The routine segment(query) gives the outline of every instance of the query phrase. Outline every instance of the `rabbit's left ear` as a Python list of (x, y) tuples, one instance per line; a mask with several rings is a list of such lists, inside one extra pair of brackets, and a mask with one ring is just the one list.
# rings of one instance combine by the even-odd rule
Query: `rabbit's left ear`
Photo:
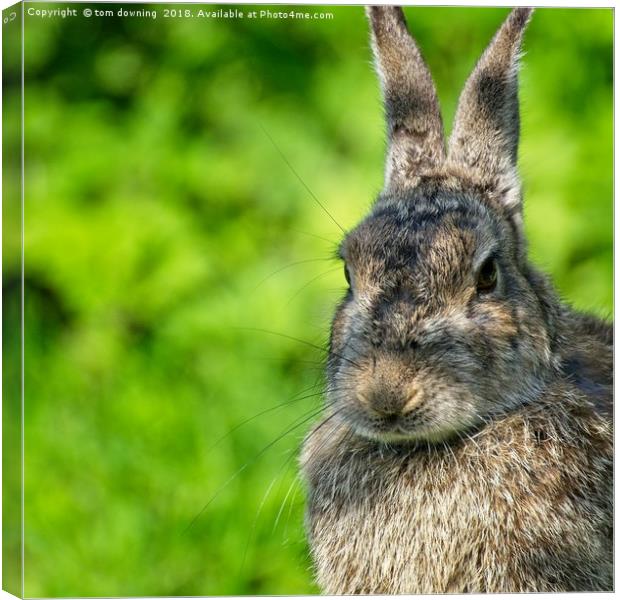
[(522, 7), (513, 9), (478, 62), (460, 97), (448, 151), (448, 163), (464, 168), (487, 185), (491, 185), (498, 194), (498, 198), (509, 214), (521, 223), (521, 193), (516, 164), (519, 135), (518, 75), (518, 63), (523, 33), (534, 9)]

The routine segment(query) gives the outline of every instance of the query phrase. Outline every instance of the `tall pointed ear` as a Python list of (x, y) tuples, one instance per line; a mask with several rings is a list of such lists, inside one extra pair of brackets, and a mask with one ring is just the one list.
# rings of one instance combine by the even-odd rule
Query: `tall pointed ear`
[(452, 134), (449, 142), (448, 163), (463, 167), (473, 176), (494, 189), (498, 199), (505, 207), (509, 216), (513, 216), (520, 227), (521, 215), (521, 191), (517, 171), (517, 153), (519, 137), (518, 74), (518, 64), (523, 33), (533, 11), (531, 8), (520, 7), (513, 9), (483, 54), (467, 82), (459, 100)]
[(370, 24), (375, 63), (381, 84), (384, 101), (389, 145), (386, 161), (385, 188), (402, 189), (415, 184), (415, 178), (442, 164), (446, 157), (443, 126), (434, 84), (429, 70), (416, 43), (409, 34), (402, 8), (393, 6), (373, 6), (366, 9)]

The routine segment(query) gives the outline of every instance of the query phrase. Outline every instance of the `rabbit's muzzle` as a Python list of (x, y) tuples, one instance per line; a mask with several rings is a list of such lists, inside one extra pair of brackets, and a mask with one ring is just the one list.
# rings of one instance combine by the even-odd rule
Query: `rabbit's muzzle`
[(381, 419), (396, 426), (399, 418), (414, 411), (420, 405), (422, 396), (419, 387), (403, 376), (403, 372), (409, 370), (393, 359), (385, 358), (380, 358), (375, 360), (367, 375), (361, 377), (356, 392), (358, 401), (371, 413), (374, 418)]
[[(332, 350), (328, 370), (329, 380), (328, 401), (359, 435), (383, 441), (443, 441), (480, 424), (495, 406), (505, 406), (510, 400), (511, 391), (504, 382), (512, 378), (515, 364), (523, 363), (520, 348), (511, 346), (512, 327), (510, 313), (495, 305), (492, 329), (486, 329), (484, 325), (490, 306), (482, 312), (480, 318), (469, 318), (464, 309), (449, 308), (433, 314), (428, 310), (420, 311), (400, 297), (396, 301), (392, 298), (387, 311), (375, 311), (372, 302), (362, 309), (361, 302), (350, 302), (341, 307), (334, 324), (332, 339)], [(529, 374), (524, 368), (524, 377), (513, 384), (522, 398), (524, 387), (530, 387)], [(500, 312), (506, 319), (505, 323), (499, 319)]]

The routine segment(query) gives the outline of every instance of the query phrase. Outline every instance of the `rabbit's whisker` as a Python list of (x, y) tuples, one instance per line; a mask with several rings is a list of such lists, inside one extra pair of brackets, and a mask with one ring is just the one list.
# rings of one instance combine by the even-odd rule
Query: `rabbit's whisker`
[[(244, 358), (254, 361), (261, 362), (271, 362), (279, 364), (283, 362), (283, 358), (279, 356), (244, 356)], [(326, 365), (324, 360), (296, 359), (295, 359), (292, 364), (308, 365), (317, 366), (322, 368)]]
[(333, 252), (336, 253), (338, 248), (338, 243), (334, 241), (324, 237), (309, 232), (293, 229), (291, 231), (305, 235), (324, 241), (328, 243), (332, 246)]
[[(276, 410), (296, 403), (306, 399), (314, 398), (320, 396), (325, 392), (319, 391), (317, 392), (299, 397), (295, 397), (292, 399), (277, 405), (268, 408), (242, 421), (236, 425), (225, 434), (219, 438), (212, 446), (207, 449), (207, 453), (212, 451), (216, 447), (225, 439), (240, 428), (257, 418)], [(312, 389), (317, 386), (311, 386), (308, 390)]]
[(272, 480), (262, 498), (249, 532), (247, 541), (245, 545), (239, 570), (240, 577), (242, 575), (245, 564), (249, 548), (255, 533), (258, 520), (261, 512), (271, 491), (277, 480), (278, 476), (275, 476)]
[(330, 353), (339, 358), (361, 369), (362, 367), (356, 362), (333, 351), (308, 341), (285, 334), (261, 328), (243, 327), (237, 327), (236, 329), (259, 332), (277, 336), (297, 342), (319, 350), (324, 353)]
[(331, 261), (335, 259), (331, 256), (323, 258), (307, 259), (293, 262), (281, 267), (264, 278), (260, 281), (252, 291), (254, 292), (260, 288), (263, 284), (276, 275), (286, 270), (299, 265), (320, 262)]
[(208, 501), (196, 515), (182, 532), (184, 536), (193, 526), (215, 500), (226, 488), (234, 480), (249, 466), (253, 465), (262, 456), (273, 446), (287, 435), (293, 431), (298, 427), (316, 417), (323, 411), (323, 406), (319, 409), (313, 409), (310, 414), (306, 413), (301, 421), (290, 426), (267, 445), (259, 451), (257, 455), (250, 461), (244, 464), (221, 486), (215, 492)]
[[(292, 458), (299, 452), (299, 447), (290, 450), (289, 455), (280, 469), (269, 485), (262, 499), (253, 522), (245, 548), (241, 565), (240, 570), (242, 574), (251, 540), (255, 533), (260, 515), (263, 509), (267, 499), (272, 491), (277, 481), (281, 479), (284, 474), (286, 469), (290, 464)], [(278, 511), (277, 516), (272, 529), (272, 534), (276, 530), (278, 523), (292, 489), (298, 482), (299, 474), (297, 472), (290, 486)], [(335, 414), (334, 413), (319, 425), (314, 431), (316, 431), (328, 423)]]
[(343, 234), (346, 233), (345, 229), (340, 225), (327, 209), (319, 200), (295, 169), (286, 157), (273, 138), (260, 122), (259, 126), (271, 143), (277, 152), (291, 171), (318, 205), (332, 221), (341, 231)]
[(318, 280), (338, 270), (340, 270), (340, 266), (330, 269), (314, 277), (295, 292), (288, 300), (286, 304), (288, 306), (302, 291), (308, 287), (313, 283)]

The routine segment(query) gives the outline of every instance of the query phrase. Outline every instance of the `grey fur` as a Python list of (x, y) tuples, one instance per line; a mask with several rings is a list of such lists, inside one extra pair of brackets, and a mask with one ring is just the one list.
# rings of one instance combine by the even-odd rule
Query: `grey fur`
[(389, 149), (386, 164), (386, 188), (406, 187), (412, 176), (418, 175), (442, 163), (446, 155), (442, 121), (434, 84), (431, 75), (416, 43), (408, 32), (403, 13), (384, 6), (366, 8), (371, 25), (371, 36), (376, 65), (384, 97)]
[[(521, 191), (516, 169), (518, 137), (517, 60), (530, 9), (513, 10), (465, 84), (446, 157), (435, 91), (416, 44), (409, 36), (401, 8), (377, 7), (368, 9), (376, 61), (384, 91), (390, 143), (385, 187), (368, 216), (342, 241), (341, 254), (350, 273), (351, 287), (335, 313), (330, 345), (326, 415), (305, 441), (300, 464), (308, 487), (307, 527), (318, 582), (325, 593), (385, 593), (565, 591), (612, 590), (612, 326), (561, 304), (549, 280), (528, 263), (521, 224)], [(496, 276), (491, 287), (480, 287), (485, 264)]]

